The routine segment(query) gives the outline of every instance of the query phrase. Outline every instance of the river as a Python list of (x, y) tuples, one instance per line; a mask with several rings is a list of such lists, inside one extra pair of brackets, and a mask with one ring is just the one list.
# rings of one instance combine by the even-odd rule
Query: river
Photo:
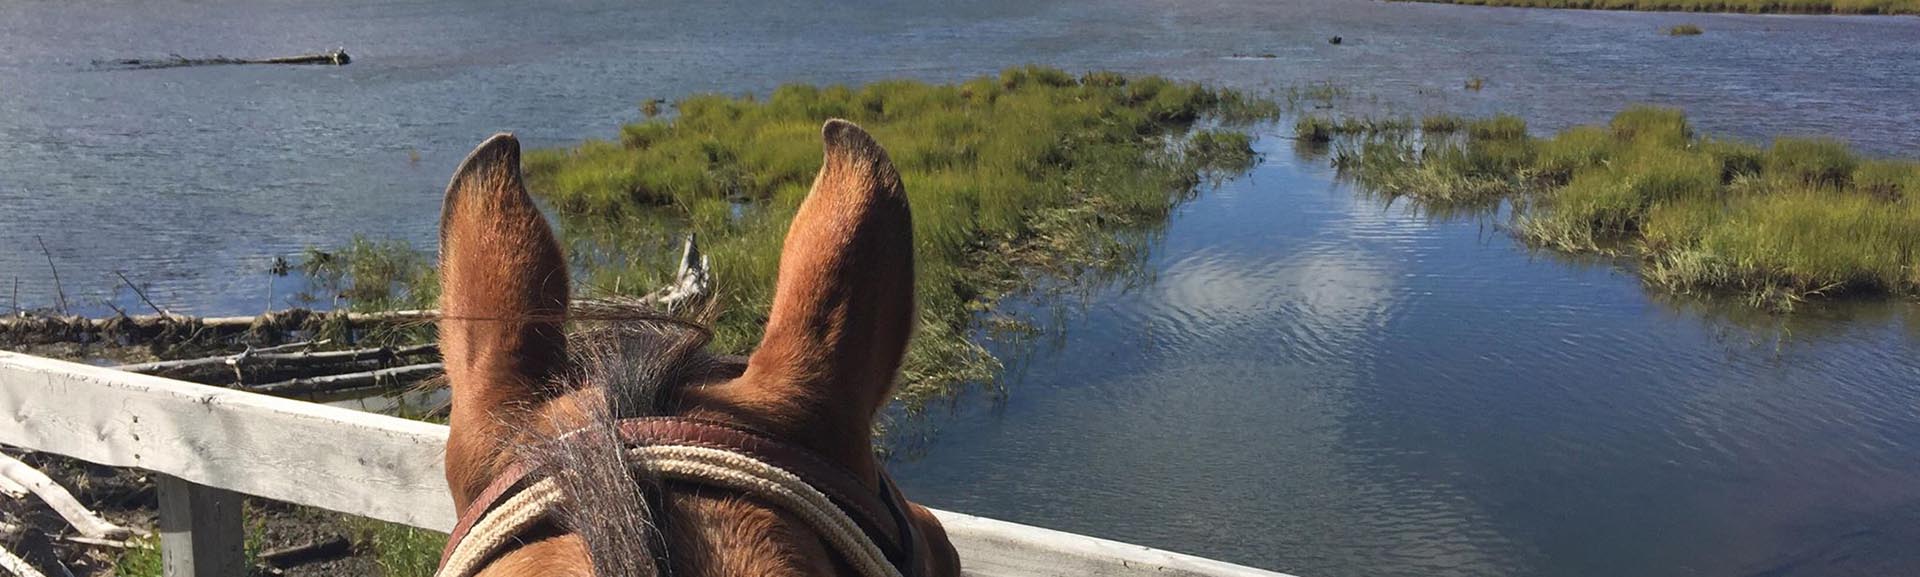
[[(1157, 546), (1316, 577), (1383, 575), (1826, 575), (1920, 574), (1920, 316), (1910, 304), (1817, 306), (1788, 321), (1648, 293), (1621, 264), (1529, 252), (1498, 230), (1499, 218), (1435, 217), (1364, 197), (1271, 127), (1256, 144), (1267, 161), (1184, 206), (1154, 245), (1140, 282), (1088, 287), (1071, 297), (1015, 299), (1006, 308), (1048, 321), (1047, 339), (992, 344), (1013, 363), (1002, 399), (973, 395), (929, 418), (931, 431), (892, 465), (910, 493), (931, 505)], [(104, 313), (103, 298), (136, 307), (113, 273), (122, 270), (178, 312), (246, 314), (285, 304), (293, 289), (265, 273), (271, 259), (362, 234), (432, 246), (440, 190), (456, 161), (489, 132), (511, 130), (536, 147), (610, 136), (646, 100), (700, 92), (763, 93), (783, 81), (853, 82), (901, 76), (945, 82), (1024, 63), (1154, 73), (1267, 92), (1324, 81), (1350, 88), (1353, 106), (1408, 112), (1521, 113), (1540, 131), (1604, 119), (1631, 102), (1682, 106), (1704, 132), (1741, 138), (1828, 133), (1877, 155), (1920, 157), (1920, 19), (1649, 14), (1499, 9), (1349, 0), (1166, 2), (730, 3), (311, 2), (197, 1), (0, 3), (0, 287), (39, 307), (58, 299), (40, 244), (43, 240), (76, 311)], [(339, 47), (356, 57), (349, 67), (230, 66), (127, 71), (93, 65), (94, 59), (289, 55)], [(1703, 37), (1667, 38), (1659, 29), (1685, 21), (1703, 26)]]

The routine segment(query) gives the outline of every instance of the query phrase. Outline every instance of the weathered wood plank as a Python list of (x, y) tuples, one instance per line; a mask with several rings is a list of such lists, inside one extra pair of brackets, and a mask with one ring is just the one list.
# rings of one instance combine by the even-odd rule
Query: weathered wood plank
[(446, 427), (332, 407), (0, 351), (0, 442), (69, 456), (105, 465), (141, 468), (232, 491), (443, 531), (453, 526), (454, 514), (441, 471)]
[[(144, 468), (212, 487), (440, 531), (449, 531), (455, 521), (443, 474), (444, 426), (0, 351), (0, 442), (70, 456), (107, 465)], [(1282, 574), (1129, 544), (943, 511), (936, 511), (961, 554), (966, 574), (981, 577), (1111, 575), (1121, 577), (1173, 576), (1278, 577)]]
[(961, 554), (964, 575), (975, 577), (1081, 577), (1092, 575), (1138, 577), (1291, 577), (1285, 574), (1131, 544), (947, 511), (933, 510)]
[(159, 516), (164, 577), (226, 577), (248, 574), (244, 547), (245, 529), (242, 514), (242, 495), (226, 490), (198, 484), (161, 473), (156, 479), (160, 507)]

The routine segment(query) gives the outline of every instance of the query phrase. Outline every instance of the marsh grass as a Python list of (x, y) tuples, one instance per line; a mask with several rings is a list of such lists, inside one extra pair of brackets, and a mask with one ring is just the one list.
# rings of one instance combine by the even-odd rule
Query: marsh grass
[(1680, 24), (1665, 29), (1664, 33), (1669, 36), (1696, 36), (1701, 35), (1705, 32), (1700, 26), (1693, 24)]
[(1338, 144), (1335, 163), (1345, 175), (1374, 193), (1435, 204), (1493, 207), (1502, 201), (1512, 202), (1515, 234), (1530, 243), (1559, 251), (1635, 255), (1644, 263), (1639, 272), (1649, 284), (1675, 292), (1734, 294), (1759, 307), (1782, 311), (1807, 298), (1864, 294), (1920, 296), (1920, 208), (1912, 193), (1920, 190), (1920, 162), (1862, 159), (1843, 143), (1829, 139), (1781, 138), (1764, 147), (1697, 136), (1679, 110), (1635, 106), (1616, 115), (1608, 125), (1574, 127), (1549, 138), (1531, 138), (1519, 118), (1505, 117), (1470, 121), (1462, 137), (1427, 139), (1368, 137)]
[[(821, 162), (820, 125), (830, 117), (858, 122), (884, 144), (902, 176), (913, 207), (920, 326), (904, 364), (897, 399), (912, 412), (968, 383), (992, 383), (1001, 363), (972, 338), (976, 322), (1002, 295), (1034, 289), (1034, 278), (1107, 279), (1137, 274), (1148, 243), (1172, 210), (1202, 186), (1243, 172), (1257, 161), (1248, 133), (1238, 127), (1275, 118), (1282, 110), (1276, 101), (1164, 79), (1097, 72), (1077, 77), (1056, 69), (1028, 66), (955, 84), (885, 81), (859, 87), (786, 85), (761, 98), (701, 94), (675, 102), (673, 114), (624, 125), (615, 141), (589, 141), (571, 148), (529, 151), (523, 161), (531, 190), (558, 213), (582, 291), (639, 295), (668, 283), (683, 235), (696, 232), (711, 261), (720, 303), (713, 346), (725, 353), (744, 353), (757, 343), (764, 325), (786, 228)], [(342, 250), (312, 255), (308, 273), (355, 307), (403, 307), (432, 301), (435, 276), (420, 254), (403, 245), (356, 239)], [(1337, 89), (1327, 84), (1317, 96), (1333, 97)]]
[[(992, 381), (999, 362), (968, 337), (975, 316), (1001, 295), (1027, 287), (1027, 273), (1035, 270), (1064, 278), (1130, 266), (1145, 250), (1131, 233), (1154, 228), (1197, 186), (1214, 176), (1241, 172), (1254, 161), (1249, 137), (1239, 130), (1202, 127), (1272, 119), (1281, 109), (1270, 100), (1158, 78), (1096, 72), (1077, 77), (1053, 68), (1022, 67), (950, 85), (888, 80), (860, 87), (786, 85), (762, 100), (703, 94), (676, 103), (677, 116), (626, 125), (618, 142), (597, 141), (566, 149), (531, 152), (524, 162), (534, 191), (558, 209), (571, 237), (603, 254), (585, 274), (586, 283), (617, 293), (662, 284), (676, 254), (663, 243), (685, 231), (698, 232), (715, 266), (716, 284), (724, 291), (714, 345), (727, 352), (744, 352), (757, 342), (766, 314), (786, 226), (809, 187), (820, 160), (819, 125), (829, 117), (847, 118), (864, 126), (886, 147), (901, 172), (913, 206), (921, 326), (905, 364), (899, 398), (912, 408), (963, 383)], [(1309, 97), (1336, 97), (1330, 84)]]
[(1699, 12), (1809, 14), (1920, 14), (1920, 0), (1401, 0), (1469, 5), (1544, 8), (1610, 10)]

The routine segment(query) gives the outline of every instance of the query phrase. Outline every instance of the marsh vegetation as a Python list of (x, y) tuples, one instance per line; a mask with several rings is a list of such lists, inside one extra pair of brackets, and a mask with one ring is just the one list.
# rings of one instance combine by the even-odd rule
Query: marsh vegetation
[(1373, 132), (1338, 143), (1333, 162), (1364, 188), (1390, 198), (1407, 197), (1438, 208), (1494, 208), (1506, 201), (1512, 209), (1512, 232), (1530, 244), (1561, 251), (1636, 256), (1641, 275), (1650, 285), (1681, 293), (1732, 293), (1760, 307), (1782, 311), (1805, 299), (1827, 295), (1920, 295), (1920, 162), (1865, 159), (1837, 140), (1783, 137), (1761, 146), (1697, 135), (1679, 110), (1637, 106), (1617, 114), (1608, 125), (1575, 127), (1550, 137), (1531, 137), (1520, 118), (1501, 116), (1468, 122), (1462, 136)]
[(1649, 11), (1809, 14), (1920, 14), (1920, 0), (1401, 0), (1469, 5), (1541, 8)]

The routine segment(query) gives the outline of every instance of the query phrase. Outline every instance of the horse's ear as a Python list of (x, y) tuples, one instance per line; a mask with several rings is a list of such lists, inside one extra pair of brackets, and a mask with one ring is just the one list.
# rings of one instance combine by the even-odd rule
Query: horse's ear
[(565, 347), (562, 329), (569, 296), (568, 272), (561, 248), (522, 184), (519, 143), (509, 134), (496, 134), (478, 147), (459, 165), (446, 191), (441, 219), (441, 252), (440, 341), (452, 393), (446, 475), (461, 508), (493, 477), (496, 455), (516, 426), (512, 420), (548, 397), (550, 377), (563, 366)]
[(791, 224), (780, 259), (776, 291), (764, 339), (751, 358), (744, 379), (766, 393), (804, 409), (808, 427), (828, 427), (816, 432), (866, 448), (874, 415), (887, 401), (912, 330), (914, 299), (912, 226), (907, 196), (887, 153), (861, 127), (835, 118), (823, 126), (825, 160), (812, 188)]

